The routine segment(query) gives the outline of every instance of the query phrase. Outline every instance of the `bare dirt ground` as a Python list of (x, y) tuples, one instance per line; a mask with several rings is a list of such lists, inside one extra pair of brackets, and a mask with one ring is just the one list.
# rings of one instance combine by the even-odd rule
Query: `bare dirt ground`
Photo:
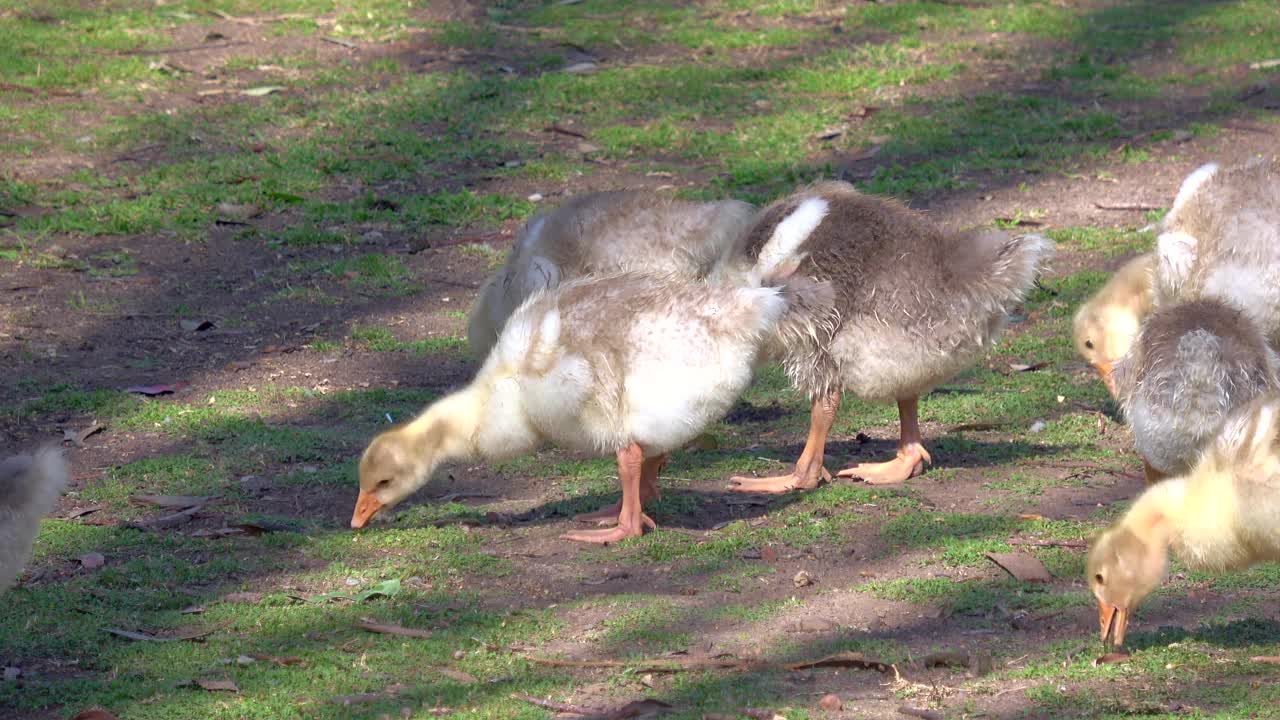
[[(354, 326), (387, 326), (399, 340), (459, 337), (476, 290), (491, 268), (488, 255), (468, 248), (508, 249), (519, 223), (511, 220), (498, 228), (443, 228), (418, 234), (384, 222), (352, 227), (360, 252), (391, 255), (402, 260), (420, 290), (406, 297), (385, 297), (341, 276), (289, 272), (290, 264), (334, 260), (351, 248), (277, 247), (238, 239), (243, 224), (214, 224), (195, 242), (177, 242), (166, 234), (125, 236), (61, 234), (41, 252), (64, 263), (0, 263), (0, 353), (6, 368), (0, 403), (14, 409), (38, 400), (52, 387), (119, 390), (133, 385), (182, 384), (168, 399), (195, 403), (217, 391), (287, 386), (316, 390), (321, 397), (267, 413), (273, 424), (343, 430), (345, 420), (322, 400), (329, 394), (389, 387), (438, 391), (467, 382), (476, 365), (462, 353), (375, 352), (350, 337)], [(593, 596), (602, 602), (564, 616), (565, 627), (539, 653), (586, 660), (599, 658), (602, 627), (635, 593), (666, 598), (673, 618), (666, 630), (695, 637), (689, 655), (753, 657), (781, 646), (830, 647), (841, 637), (897, 644), (915, 661), (942, 646), (969, 656), (997, 655), (1006, 672), (1050, 643), (1078, 637), (1080, 653), (1092, 648), (1094, 609), (1086, 604), (1054, 611), (974, 616), (848, 590), (866, 582), (922, 577), (921, 562), (932, 550), (891, 548), (875, 529), (894, 516), (893, 507), (865, 506), (861, 523), (826, 542), (799, 549), (746, 550), (739, 559), (760, 565), (739, 592), (708, 588), (701, 577), (673, 571), (673, 563), (613, 563), (557, 537), (574, 524), (555, 479), (475, 465), (455, 468), (423, 490), (428, 497), (465, 492), (483, 496), (466, 502), (489, 514), (467, 526), (484, 537), (485, 551), (510, 563), (511, 573), (498, 577), (467, 577), (464, 588), (491, 597), (495, 607), (543, 609)], [(1166, 206), (1184, 175), (1207, 160), (1230, 163), (1277, 152), (1280, 126), (1240, 121), (1208, 137), (1177, 136), (1149, 146), (1151, 160), (1135, 164), (1115, 156), (1085, 163), (1072, 175), (1024, 173), (998, 177), (964, 190), (934, 192), (908, 201), (944, 224), (969, 227), (1016, 216), (1030, 205), (1040, 212), (1023, 229), (1146, 225), (1144, 210), (1105, 209), (1107, 205)], [(1049, 715), (1029, 703), (1023, 691), (1039, 682), (1003, 675), (977, 690), (958, 687), (955, 667), (911, 667), (907, 686), (873, 670), (809, 671), (769, 677), (797, 707), (813, 707), (821, 694), (838, 692), (847, 702), (842, 717), (890, 718), (901, 704), (934, 704), (991, 719)], [(1100, 508), (1131, 498), (1143, 488), (1136, 460), (1114, 467), (1042, 457), (1024, 466), (1032, 479), (1047, 481), (1048, 490), (1008, 510), (1063, 520), (1087, 520)], [(726, 522), (745, 518), (753, 528), (769, 528), (789, 498), (744, 498), (725, 492), (723, 478), (680, 483), (668, 495), (691, 497), (688, 511), (663, 516), (660, 531), (702, 542)], [(195, 79), (223, 63), (230, 52), (268, 57), (305, 48), (320, 63), (353, 51), (231, 22), (176, 30), (173, 45), (198, 47), (210, 31), (235, 39), (225, 46), (175, 55)], [(955, 472), (927, 474), (909, 482), (914, 498), (938, 513), (991, 513), (989, 454), (982, 450), (938, 458)], [(601, 163), (594, 175), (557, 182), (502, 176), (468, 186), (522, 197), (541, 192), (547, 205), (586, 189), (696, 184), (716, 174), (716, 169), (692, 167), (675, 177), (653, 176), (621, 163)], [(75, 467), (74, 490), (99, 481), (112, 468), (191, 447), (158, 430), (109, 428), (69, 451)], [(347, 523), (354, 495), (353, 485), (264, 487), (253, 493), (255, 510), (339, 529)], [(75, 168), (88, 167), (125, 175), (172, 160), (145, 146), (124, 157), (56, 152), (9, 166), (13, 178), (56, 184)], [(520, 50), (463, 51), (416, 39), (380, 47), (368, 59), (392, 55), (408, 68), (529, 62)], [(93, 418), (72, 408), (0, 418), (0, 454), (13, 453), (88, 424)], [(1141, 627), (1194, 627), (1203, 617), (1235, 612), (1232, 594), (1205, 586), (1173, 602), (1157, 602), (1142, 616)], [(644, 684), (659, 692), (675, 688), (679, 677), (656, 674), (617, 685), (608, 670), (583, 670), (572, 702), (601, 705)], [(833, 437), (832, 467), (891, 453), (896, 426), (884, 424)], [(679, 619), (684, 610), (738, 604), (749, 596), (751, 603), (783, 603), (767, 624)], [(743, 433), (724, 440), (726, 450), (786, 461), (798, 452), (801, 432), (761, 439)], [(359, 438), (330, 447), (326, 461), (264, 462), (252, 474), (270, 479), (302, 465), (348, 462), (362, 450)], [(1124, 258), (1067, 250), (1055, 261), (1052, 278), (1087, 270), (1110, 270)], [(180, 91), (151, 97), (139, 112), (179, 111), (224, 98), (194, 94), (198, 81)], [(1179, 713), (1175, 707), (1145, 703), (1149, 690), (1139, 682), (1118, 687), (1117, 712)], [(927, 574), (961, 584), (1000, 579), (998, 567), (928, 567)], [(1022, 431), (986, 433), (981, 442), (1029, 458)], [(1096, 407), (1109, 450), (1123, 454), (1129, 441), (1126, 429)], [(281, 293), (302, 286), (335, 299), (329, 304), (272, 301)], [(1179, 113), (1199, 117), (1182, 98), (1169, 101), (1164, 126), (1182, 127)], [(668, 49), (658, 46), (610, 60), (663, 63)], [(181, 305), (214, 327), (195, 331), (180, 326), (173, 309)], [(571, 151), (573, 136), (536, 137), (546, 154)], [(113, 254), (126, 251), (137, 272), (112, 277)], [(254, 223), (265, 233), (294, 221), (287, 212)], [(71, 494), (55, 514), (65, 518), (84, 503)], [(76, 568), (50, 568), (40, 584), (77, 572)], [(84, 516), (89, 524), (117, 523), (110, 512)], [(704, 462), (701, 455), (677, 462), (670, 474)], [(926, 423), (926, 438), (947, 434), (941, 423)], [(334, 197), (355, 196), (371, 189), (337, 187)], [(792, 579), (802, 570), (816, 583), (798, 588)], [(1244, 102), (1273, 102), (1274, 87)], [(211, 516), (190, 525), (192, 530), (218, 525)], [(1058, 578), (1057, 587), (1081, 587), (1076, 578)], [(855, 162), (856, 171), (875, 167), (873, 158)], [(565, 459), (551, 451), (538, 460)], [(451, 18), (460, 9), (435, 9)]]

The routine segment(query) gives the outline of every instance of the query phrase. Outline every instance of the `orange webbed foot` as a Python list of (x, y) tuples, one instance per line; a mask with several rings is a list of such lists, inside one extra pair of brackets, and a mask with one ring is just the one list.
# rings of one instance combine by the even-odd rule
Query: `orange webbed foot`
[(646, 529), (656, 529), (656, 523), (643, 512), (640, 516), (640, 524), (636, 526), (619, 525), (615, 527), (605, 529), (573, 532), (562, 534), (560, 539), (597, 544), (606, 544), (620, 541), (627, 538), (642, 536)]
[(932, 464), (932, 457), (921, 445), (910, 445), (899, 450), (894, 460), (877, 463), (861, 463), (837, 472), (838, 477), (857, 477), (869, 484), (877, 485), (901, 483), (908, 479), (922, 474), (926, 465)]
[(831, 481), (831, 475), (825, 468), (821, 468), (819, 473), (811, 475), (806, 475), (796, 471), (787, 474), (760, 478), (741, 476), (734, 476), (730, 478), (729, 490), (744, 493), (780, 494), (797, 490), (810, 490), (815, 489), (823, 482)]

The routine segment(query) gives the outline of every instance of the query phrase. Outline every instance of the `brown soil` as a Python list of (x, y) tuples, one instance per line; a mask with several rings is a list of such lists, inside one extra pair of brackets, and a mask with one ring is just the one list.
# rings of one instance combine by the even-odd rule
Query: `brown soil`
[[(235, 238), (238, 227), (213, 226), (201, 243), (182, 244), (166, 236), (58, 237), (51, 255), (92, 264), (105, 252), (125, 250), (137, 261), (138, 274), (113, 279), (75, 270), (0, 266), (0, 353), (11, 381), (0, 385), (0, 403), (14, 408), (55, 384), (88, 389), (186, 382), (178, 397), (197, 399), (215, 390), (283, 385), (339, 390), (385, 387), (442, 389), (465, 382), (475, 365), (460, 358), (372, 352), (346, 341), (352, 324), (388, 325), (402, 339), (459, 334), (465, 322), (444, 313), (468, 308), (489, 267), (483, 259), (442, 242), (475, 234), (463, 228), (428, 238), (404, 237), (390, 228), (369, 228), (358, 247), (274, 250)], [(1068, 635), (1085, 640), (1095, 621), (1091, 607), (1031, 616), (1002, 615), (998, 634), (989, 630), (992, 618), (949, 616), (847, 590), (868, 580), (901, 578), (923, 553), (892, 553), (870, 532), (800, 552), (783, 548), (774, 562), (754, 559), (761, 571), (751, 582), (751, 603), (800, 597), (804, 606), (784, 611), (764, 633), (744, 636), (732, 621), (679, 629), (700, 638), (690, 654), (763, 652), (783, 641), (881, 638), (902, 642), (916, 657), (940, 648), (1016, 656)], [(564, 497), (551, 479), (504, 476), (484, 467), (459, 467), (423, 491), (421, 498), (465, 491), (495, 497), (474, 502), (497, 517), (474, 528), (515, 571), (486, 588), (497, 605), (540, 607), (581, 597), (638, 592), (669, 596), (678, 608), (743, 603), (741, 594), (707, 590), (661, 564), (622, 568), (610, 579), (609, 566), (573, 562), (584, 549), (557, 539), (574, 524), (548, 507)], [(1211, 139), (1174, 139), (1149, 148), (1156, 160), (1139, 164), (1106, 159), (1070, 177), (1025, 174), (991, 179), (977, 188), (915, 200), (917, 205), (948, 225), (978, 225), (1034, 206), (1045, 226), (1143, 225), (1142, 212), (1098, 209), (1098, 203), (1166, 205), (1187, 172), (1210, 159), (1229, 163), (1276, 150), (1278, 126), (1238, 123)], [(229, 44), (172, 56), (191, 76), (178, 91), (151, 97), (144, 112), (156, 112), (230, 100), (197, 94), (201, 79), (234, 56), (306, 53), (321, 61), (353, 52), (341, 46), (272, 35), (264, 28), (227, 22), (178, 30), (173, 46), (201, 45), (204, 32), (222, 32)], [(300, 280), (282, 269), (293, 260), (331, 259), (354, 253), (393, 253), (405, 261), (424, 291), (409, 298), (388, 298), (362, 292), (342, 278), (309, 277), (304, 282), (338, 300), (329, 306), (270, 300)], [(1057, 487), (1014, 511), (1078, 519), (1141, 490), (1141, 479), (1027, 457), (1029, 472), (1056, 480), (1084, 472), (1088, 484)], [(834, 691), (859, 702), (841, 717), (888, 717), (901, 703), (887, 677), (871, 671), (790, 674), (781, 680), (799, 705), (815, 705), (820, 694)], [(763, 527), (786, 498), (743, 506), (718, 481), (689, 483), (674, 491), (698, 497), (695, 514), (662, 518), (661, 532), (711, 537), (720, 522), (744, 518)], [(106, 468), (182, 449), (166, 434), (108, 429), (70, 452), (78, 485), (95, 482)], [(961, 468), (944, 482), (927, 475), (911, 482), (920, 498), (941, 512), (991, 512), (984, 484), (996, 479), (975, 458), (947, 457), (946, 466)], [(342, 528), (350, 517), (353, 488), (267, 488), (251, 509)], [(557, 188), (504, 178), (483, 187), (513, 193), (542, 192), (549, 200), (588, 189), (704, 182), (712, 173), (698, 170), (674, 178), (652, 177), (625, 167), (602, 165), (598, 173)], [(144, 147), (120, 163), (106, 157), (53, 155), (20, 162), (11, 169), (15, 178), (54, 181), (76, 166), (107, 167), (124, 176), (167, 159)], [(0, 455), (6, 455), (88, 423), (89, 418), (65, 414), (0, 422)], [(1192, 626), (1231, 599), (1206, 588), (1175, 607), (1156, 604), (1143, 614), (1143, 625)], [(361, 55), (394, 54), (408, 67), (494, 62), (492, 57), (432, 47), (417, 40)], [(584, 658), (597, 650), (587, 642), (609, 610), (578, 611), (548, 651)], [(865, 428), (871, 443), (836, 436), (832, 466), (891, 452), (894, 428)], [(988, 717), (1011, 717), (1030, 708), (1017, 682), (1004, 682), (978, 701)], [(946, 686), (952, 671), (912, 669), (903, 673), (918, 687), (954, 702), (964, 691)], [(322, 410), (305, 408), (272, 421), (341, 429), (341, 422)], [(180, 327), (173, 309), (180, 304), (193, 308), (216, 329), (192, 333)], [(1102, 258), (1067, 253), (1057, 264), (1057, 273), (1108, 266)], [(614, 49), (610, 62), (660, 62), (669, 57), (662, 49), (631, 53)], [(529, 138), (550, 154), (568, 152), (577, 139), (551, 134)], [(1002, 576), (995, 567), (946, 571), (956, 583)], [(357, 439), (333, 450), (329, 462), (347, 462), (361, 450)], [(494, 249), (510, 246), (511, 224), (484, 239)], [(343, 346), (327, 353), (305, 350), (304, 345), (325, 338)], [(797, 590), (791, 579), (800, 569), (811, 573), (816, 584)], [(884, 508), (868, 507), (865, 521), (872, 526), (890, 515)], [(270, 478), (294, 467), (266, 465), (254, 474)], [(770, 409), (747, 409), (735, 420), (752, 421)], [(75, 304), (105, 308), (100, 314), (67, 310)], [(1179, 105), (1170, 102), (1169, 127), (1178, 127)], [(517, 49), (500, 59), (516, 66), (525, 58)], [(1117, 426), (1112, 442), (1123, 448), (1127, 432)], [(1002, 442), (1012, 436), (984, 432), (983, 441)], [(574, 701), (593, 704), (590, 685)], [(72, 496), (58, 512), (65, 515), (79, 505)], [(86, 522), (115, 522), (105, 514), (94, 514)], [(925, 427), (926, 437), (938, 437), (943, 427)], [(72, 102), (62, 98), (32, 98), (30, 102)], [(191, 527), (217, 525), (210, 517)]]

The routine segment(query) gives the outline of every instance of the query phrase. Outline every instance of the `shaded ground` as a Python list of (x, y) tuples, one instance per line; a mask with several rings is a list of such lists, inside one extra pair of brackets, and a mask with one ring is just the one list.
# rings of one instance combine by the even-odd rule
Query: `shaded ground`
[[(389, 1), (43, 2), (0, 12), (0, 350), (11, 372), (1, 386), (0, 449), (12, 453), (100, 421), (106, 429), (69, 450), (76, 484), (41, 534), (30, 575), (0, 613), (0, 663), (21, 671), (0, 685), (0, 715), (53, 719), (98, 704), (125, 718), (548, 717), (513, 692), (593, 707), (649, 696), (673, 704), (678, 718), (767, 707), (788, 718), (893, 716), (901, 705), (936, 709), (946, 717), (1277, 717), (1276, 669), (1248, 661), (1280, 645), (1276, 567), (1216, 579), (1180, 571), (1138, 616), (1130, 664), (1092, 668), (1099, 650), (1078, 545), (1142, 489), (1128, 435), (1103, 391), (1073, 354), (1066, 333), (1073, 309), (1117, 264), (1152, 241), (1137, 229), (1158, 216), (1187, 172), (1208, 159), (1231, 162), (1276, 150), (1276, 70), (1250, 67), (1280, 49), (1280, 9), (1270, 2), (764, 2), (398, 3)], [(923, 401), (922, 420), (937, 466), (900, 489), (839, 483), (795, 498), (747, 498), (723, 491), (730, 473), (776, 471), (797, 456), (807, 422), (805, 403), (768, 369), (726, 421), (668, 467), (656, 533), (612, 548), (583, 548), (557, 540), (576, 514), (614, 499), (612, 463), (550, 451), (501, 465), (450, 468), (391, 521), (361, 534), (345, 529), (354, 495), (354, 459), (378, 427), (406, 417), (474, 371), (461, 334), (476, 286), (503, 259), (516, 226), (539, 206), (585, 190), (628, 186), (764, 202), (809, 179), (833, 176), (900, 197), (952, 226), (999, 224), (1049, 233), (1062, 251), (997, 352)], [(732, 655), (774, 661), (813, 658), (848, 649), (894, 664), (895, 669), (667, 673), (544, 666), (529, 656), (585, 659)], [(891, 453), (896, 430), (892, 408), (848, 400), (835, 429), (832, 467)], [(125, 526), (164, 512), (129, 500), (146, 493), (218, 495), (195, 519), (156, 533)], [(1046, 586), (1015, 583), (983, 556), (1016, 548), (1035, 552), (1057, 579)], [(129, 642), (105, 630), (211, 629), (204, 642)], [(398, 578), (398, 594), (359, 602), (305, 600), (330, 592), (353, 592)], [(428, 640), (376, 635), (352, 627), (362, 618), (432, 630)], [(976, 667), (926, 667), (924, 657), (954, 650)], [(177, 393), (144, 399), (123, 387), (177, 383)], [(234, 679), (234, 694), (179, 684), (192, 679)], [(842, 712), (818, 710), (823, 693), (841, 694)], [(106, 567), (87, 571), (78, 557), (103, 553)]]

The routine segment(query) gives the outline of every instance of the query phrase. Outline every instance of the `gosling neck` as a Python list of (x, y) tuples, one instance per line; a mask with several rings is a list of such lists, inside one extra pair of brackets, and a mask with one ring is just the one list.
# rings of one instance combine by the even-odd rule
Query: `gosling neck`
[(1161, 548), (1168, 549), (1174, 539), (1175, 533), (1186, 513), (1186, 481), (1182, 478), (1174, 478), (1159, 482), (1142, 494), (1125, 515), (1123, 524), (1140, 538)]
[(483, 398), (472, 386), (446, 396), (430, 406), (413, 420), (396, 432), (401, 436), (403, 445), (414, 457), (425, 461), (426, 465), (421, 473), (424, 483), (436, 466), (446, 462), (473, 459), (478, 455), (475, 439), (483, 409)]

